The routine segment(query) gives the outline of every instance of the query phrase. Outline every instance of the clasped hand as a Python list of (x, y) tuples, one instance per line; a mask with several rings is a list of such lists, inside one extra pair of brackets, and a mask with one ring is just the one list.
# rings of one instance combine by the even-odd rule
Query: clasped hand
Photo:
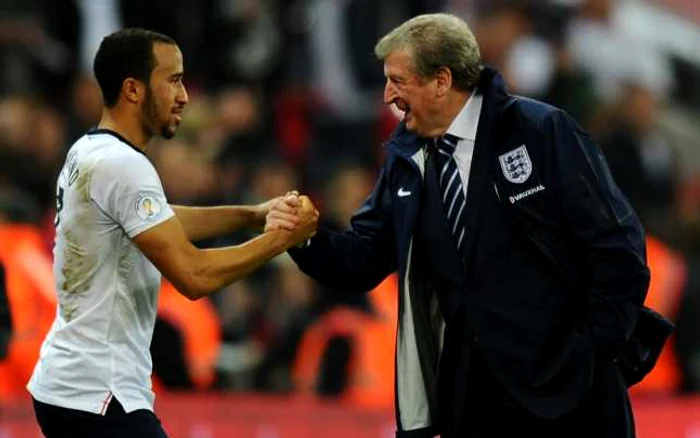
[(312, 202), (306, 195), (299, 195), (297, 191), (293, 191), (270, 201), (268, 212), (266, 216), (265, 232), (281, 230), (288, 232), (290, 240), (291, 246), (295, 246), (303, 243), (315, 234), (317, 229), (319, 214)]

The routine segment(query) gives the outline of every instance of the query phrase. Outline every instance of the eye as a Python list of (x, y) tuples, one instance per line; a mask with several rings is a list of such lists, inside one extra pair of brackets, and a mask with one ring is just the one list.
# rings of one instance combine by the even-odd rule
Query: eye
[(395, 88), (400, 88), (403, 84), (401, 80), (395, 77), (392, 76), (388, 76), (390, 77), (387, 77), (387, 85), (389, 85)]

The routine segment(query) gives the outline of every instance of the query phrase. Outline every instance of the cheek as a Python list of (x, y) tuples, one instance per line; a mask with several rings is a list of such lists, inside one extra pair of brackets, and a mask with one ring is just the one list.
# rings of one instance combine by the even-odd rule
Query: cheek
[(409, 97), (408, 103), (411, 108), (411, 111), (415, 113), (419, 114), (424, 112), (424, 108), (423, 101), (420, 96), (414, 95)]
[(401, 98), (410, 106), (412, 111), (421, 112), (423, 105), (423, 99), (419, 90), (410, 89), (405, 91), (401, 94)]
[(418, 107), (420, 112), (424, 114), (429, 114), (434, 112), (436, 108), (436, 102), (433, 96), (425, 93), (419, 93), (414, 98), (414, 104)]
[(163, 109), (164, 109), (171, 105), (171, 103), (174, 99), (175, 91), (173, 87), (168, 85), (165, 85), (153, 90), (154, 94), (153, 96), (157, 107)]
[(170, 111), (171, 105), (172, 100), (169, 95), (170, 94), (168, 90), (164, 90), (161, 94), (154, 99), (155, 100), (154, 104), (158, 112), (162, 117), (166, 117)]

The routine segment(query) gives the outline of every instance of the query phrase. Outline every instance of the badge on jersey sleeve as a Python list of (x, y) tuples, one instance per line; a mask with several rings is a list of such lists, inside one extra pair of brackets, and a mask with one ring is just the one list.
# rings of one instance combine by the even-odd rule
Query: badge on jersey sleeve
[(159, 198), (151, 194), (141, 194), (138, 199), (136, 206), (136, 212), (138, 217), (144, 220), (150, 221), (156, 219), (160, 214), (163, 208), (159, 199)]

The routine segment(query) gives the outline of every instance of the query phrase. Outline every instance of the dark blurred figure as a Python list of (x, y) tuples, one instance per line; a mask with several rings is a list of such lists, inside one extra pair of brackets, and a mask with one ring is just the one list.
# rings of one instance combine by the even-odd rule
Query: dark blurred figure
[(676, 325), (676, 336), (675, 351), (678, 356), (681, 369), (681, 391), (685, 393), (700, 393), (700, 338), (698, 334), (700, 330), (700, 271), (698, 267), (700, 263), (700, 256), (696, 253), (691, 255), (690, 262), (691, 267), (688, 271), (688, 286), (680, 304)]
[(215, 97), (215, 111), (219, 133), (222, 137), (222, 144), (217, 156), (222, 166), (252, 166), (271, 157), (277, 157), (281, 155), (278, 150), (270, 120), (270, 114), (263, 94), (253, 87), (238, 86), (223, 88)]
[(515, 43), (530, 31), (532, 26), (532, 15), (533, 9), (531, 3), (527, 1), (483, 1), (478, 3), (473, 30), (480, 47), (483, 61), (501, 71), (510, 88), (517, 89), (517, 83), (515, 79), (517, 72), (509, 71), (509, 56)]
[(679, 201), (679, 213), (682, 232), (682, 248), (687, 255), (689, 264), (688, 275), (688, 291), (684, 296), (680, 306), (676, 332), (676, 349), (682, 371), (682, 391), (689, 393), (700, 393), (700, 336), (700, 284), (700, 239), (700, 178), (696, 176), (685, 181), (680, 192)]
[[(690, 265), (685, 255), (662, 240), (648, 233), (646, 239), (646, 250), (647, 260), (651, 274), (650, 284), (644, 304), (660, 313), (670, 320), (678, 324), (683, 307), (683, 303), (693, 291), (694, 286), (691, 281)], [(679, 350), (677, 341), (685, 336), (685, 329), (674, 332), (664, 346), (653, 369), (642, 381), (630, 388), (630, 394), (634, 396), (673, 396), (680, 393), (684, 385), (683, 357)]]
[(154, 383), (157, 390), (207, 390), (213, 385), (221, 346), (221, 322), (211, 301), (207, 298), (193, 302), (183, 297), (170, 282), (164, 280), (161, 286), (157, 317), (150, 349), (153, 362)]
[(571, 62), (570, 55), (562, 45), (555, 46), (556, 54), (556, 67), (550, 84), (542, 98), (546, 102), (563, 109), (573, 116), (585, 128), (595, 131), (596, 127), (594, 118), (598, 112), (600, 101), (593, 86), (590, 76), (583, 71), (574, 68)]
[[(207, 158), (203, 156), (190, 144), (183, 140), (173, 139), (162, 147), (154, 148), (153, 160), (162, 180), (164, 188), (168, 194), (170, 202), (177, 205), (209, 205), (213, 196), (214, 186), (214, 166)], [(186, 173), (188, 178), (183, 177)]]
[(9, 307), (7, 288), (7, 282), (4, 265), (1, 261), (0, 264), (0, 361), (6, 358), (8, 354), (9, 344), (12, 334), (12, 320)]
[[(383, 309), (375, 309), (370, 301), (370, 295), (353, 290), (339, 291), (326, 290), (299, 271), (287, 260), (283, 260), (272, 273), (272, 277), (265, 288), (270, 295), (263, 320), (264, 325), (259, 333), (265, 333), (269, 345), (266, 356), (257, 371), (256, 388), (269, 392), (300, 390), (298, 381), (292, 382), (292, 374), (295, 368), (305, 367), (309, 360), (315, 363), (315, 368), (311, 372), (311, 390), (316, 394), (332, 397), (342, 397), (353, 385), (352, 364), (363, 360), (362, 341), (354, 338), (351, 333), (340, 330), (317, 350), (313, 347), (300, 351), (301, 343), (317, 323), (323, 325), (326, 333), (334, 331), (335, 313), (341, 311), (347, 326), (355, 326), (365, 331)], [(326, 227), (341, 231), (349, 226), (351, 216), (371, 191), (374, 180), (374, 173), (360, 164), (346, 163), (332, 169), (332, 178), (322, 192), (322, 203), (325, 213), (322, 218)], [(391, 351), (387, 351), (386, 361), (391, 362)], [(383, 337), (375, 326), (375, 336)], [(312, 356), (300, 358), (300, 354)], [(383, 360), (378, 356), (376, 360)]]
[[(207, 32), (211, 28), (216, 0), (189, 1), (185, 0), (150, 0), (146, 2), (138, 0), (118, 0), (118, 12), (123, 27), (142, 27), (166, 34), (177, 40), (184, 53), (190, 54), (185, 61), (185, 70), (187, 74), (188, 87), (193, 92), (205, 85), (208, 78), (208, 72), (211, 67), (209, 57), (217, 53), (211, 46), (216, 43), (217, 39), (210, 39), (213, 35)], [(205, 46), (208, 37), (209, 44)]]
[(648, 231), (670, 242), (677, 242), (675, 221), (673, 211), (679, 182), (680, 170), (677, 155), (669, 141), (659, 132), (660, 97), (648, 88), (635, 84), (628, 84), (623, 90), (620, 98), (610, 116), (607, 132), (602, 136), (599, 143), (607, 159), (613, 176), (622, 191), (626, 194)]
[(73, 0), (0, 0), (0, 76), (0, 94), (23, 93), (38, 96), (59, 107), (64, 105), (67, 95), (68, 85), (78, 69), (79, 21), (79, 12)]
[(307, 276), (299, 271), (287, 256), (279, 258), (267, 281), (267, 292), (269, 296), (256, 331), (257, 338), (265, 343), (265, 356), (255, 374), (255, 389), (266, 392), (291, 392), (294, 388), (292, 381), (292, 366), (302, 335), (306, 329), (316, 318), (316, 301), (318, 294), (315, 283)]
[(597, 94), (606, 104), (616, 101), (626, 85), (630, 82), (641, 85), (662, 97), (667, 96), (673, 85), (672, 73), (665, 54), (661, 52), (652, 44), (623, 29), (620, 18), (622, 2), (611, 0), (581, 0), (579, 9), (567, 27), (566, 42), (567, 51), (575, 68), (583, 70), (591, 76)]
[(319, 186), (328, 182), (331, 176), (329, 170), (347, 160), (357, 161), (367, 166), (378, 167), (378, 151), (384, 138), (379, 137), (379, 120), (384, 108), (381, 104), (381, 95), (385, 80), (382, 66), (373, 55), (374, 44), (380, 36), (409, 17), (424, 13), (440, 11), (444, 6), (445, 1), (401, 0), (376, 1), (372, 0), (312, 0), (306, 4), (305, 12), (308, 22), (307, 44), (309, 56), (308, 86), (312, 93), (310, 116), (312, 135), (310, 152), (306, 163), (312, 186)]
[(548, 3), (540, 5), (535, 11), (536, 17), (534, 24), (537, 29), (538, 34), (542, 35), (551, 45), (553, 51), (554, 65), (548, 84), (541, 94), (533, 97), (538, 97), (546, 102), (563, 109), (573, 116), (585, 128), (595, 131), (596, 127), (595, 118), (599, 112), (601, 101), (590, 74), (576, 65), (567, 45), (568, 27), (577, 10), (573, 6)]
[[(289, 375), (291, 363), (301, 333), (311, 319), (316, 295), (315, 285), (305, 276), (296, 270), (286, 256), (281, 256), (244, 280), (229, 286), (213, 297), (222, 324), (223, 342), (217, 386), (231, 390), (258, 390), (266, 392), (288, 392), (292, 389)], [(269, 193), (284, 193), (289, 190), (300, 188), (299, 170), (282, 161), (269, 156), (255, 165), (244, 158), (235, 159), (236, 155), (229, 155), (225, 166), (233, 166), (244, 162), (245, 182), (237, 195), (241, 201), (250, 201), (264, 198)], [(229, 124), (238, 126), (244, 115), (236, 116), (231, 106)], [(250, 235), (230, 236), (233, 241), (250, 238)], [(225, 240), (220, 240), (210, 245), (219, 247)], [(261, 152), (252, 149), (253, 154)]]
[(67, 126), (67, 137), (68, 143), (74, 142), (87, 131), (91, 128), (97, 125), (101, 115), (103, 103), (102, 96), (97, 83), (92, 75), (82, 74), (75, 78), (70, 89), (69, 111), (67, 113), (68, 121)]
[(10, 186), (21, 190), (32, 197), (44, 214), (49, 213), (53, 207), (55, 191), (55, 179), (65, 154), (65, 134), (64, 121), (58, 112), (35, 100), (25, 97), (12, 97), (0, 101), (0, 186)]
[[(392, 355), (396, 331), (397, 281), (395, 276), (390, 275), (387, 279), (371, 291), (364, 290), (331, 288), (320, 284), (318, 299), (313, 308), (313, 317), (305, 327), (297, 342), (292, 368), (294, 388), (299, 394), (328, 397), (353, 407), (364, 407), (389, 408), (393, 402), (393, 377), (394, 369)], [(340, 231), (349, 228), (352, 215), (372, 190), (375, 175), (372, 169), (359, 163), (348, 162), (341, 164), (332, 170), (332, 178), (323, 190), (323, 223), (326, 228)]]
[[(323, 190), (323, 202), (319, 204), (323, 208), (324, 214), (320, 217), (326, 228), (337, 231), (342, 231), (350, 227), (350, 220), (353, 214), (371, 192), (374, 184), (375, 173), (368, 167), (359, 163), (348, 162), (335, 167), (332, 178)], [(326, 290), (321, 294), (320, 311), (325, 312), (338, 305), (347, 305), (364, 311), (371, 312), (370, 306), (367, 294), (352, 290), (346, 291)]]
[(46, 249), (41, 226), (42, 212), (32, 198), (19, 191), (0, 187), (0, 375), (0, 402), (27, 397), (25, 386), (34, 368), (43, 339), (53, 322), (56, 301), (50, 253)]

